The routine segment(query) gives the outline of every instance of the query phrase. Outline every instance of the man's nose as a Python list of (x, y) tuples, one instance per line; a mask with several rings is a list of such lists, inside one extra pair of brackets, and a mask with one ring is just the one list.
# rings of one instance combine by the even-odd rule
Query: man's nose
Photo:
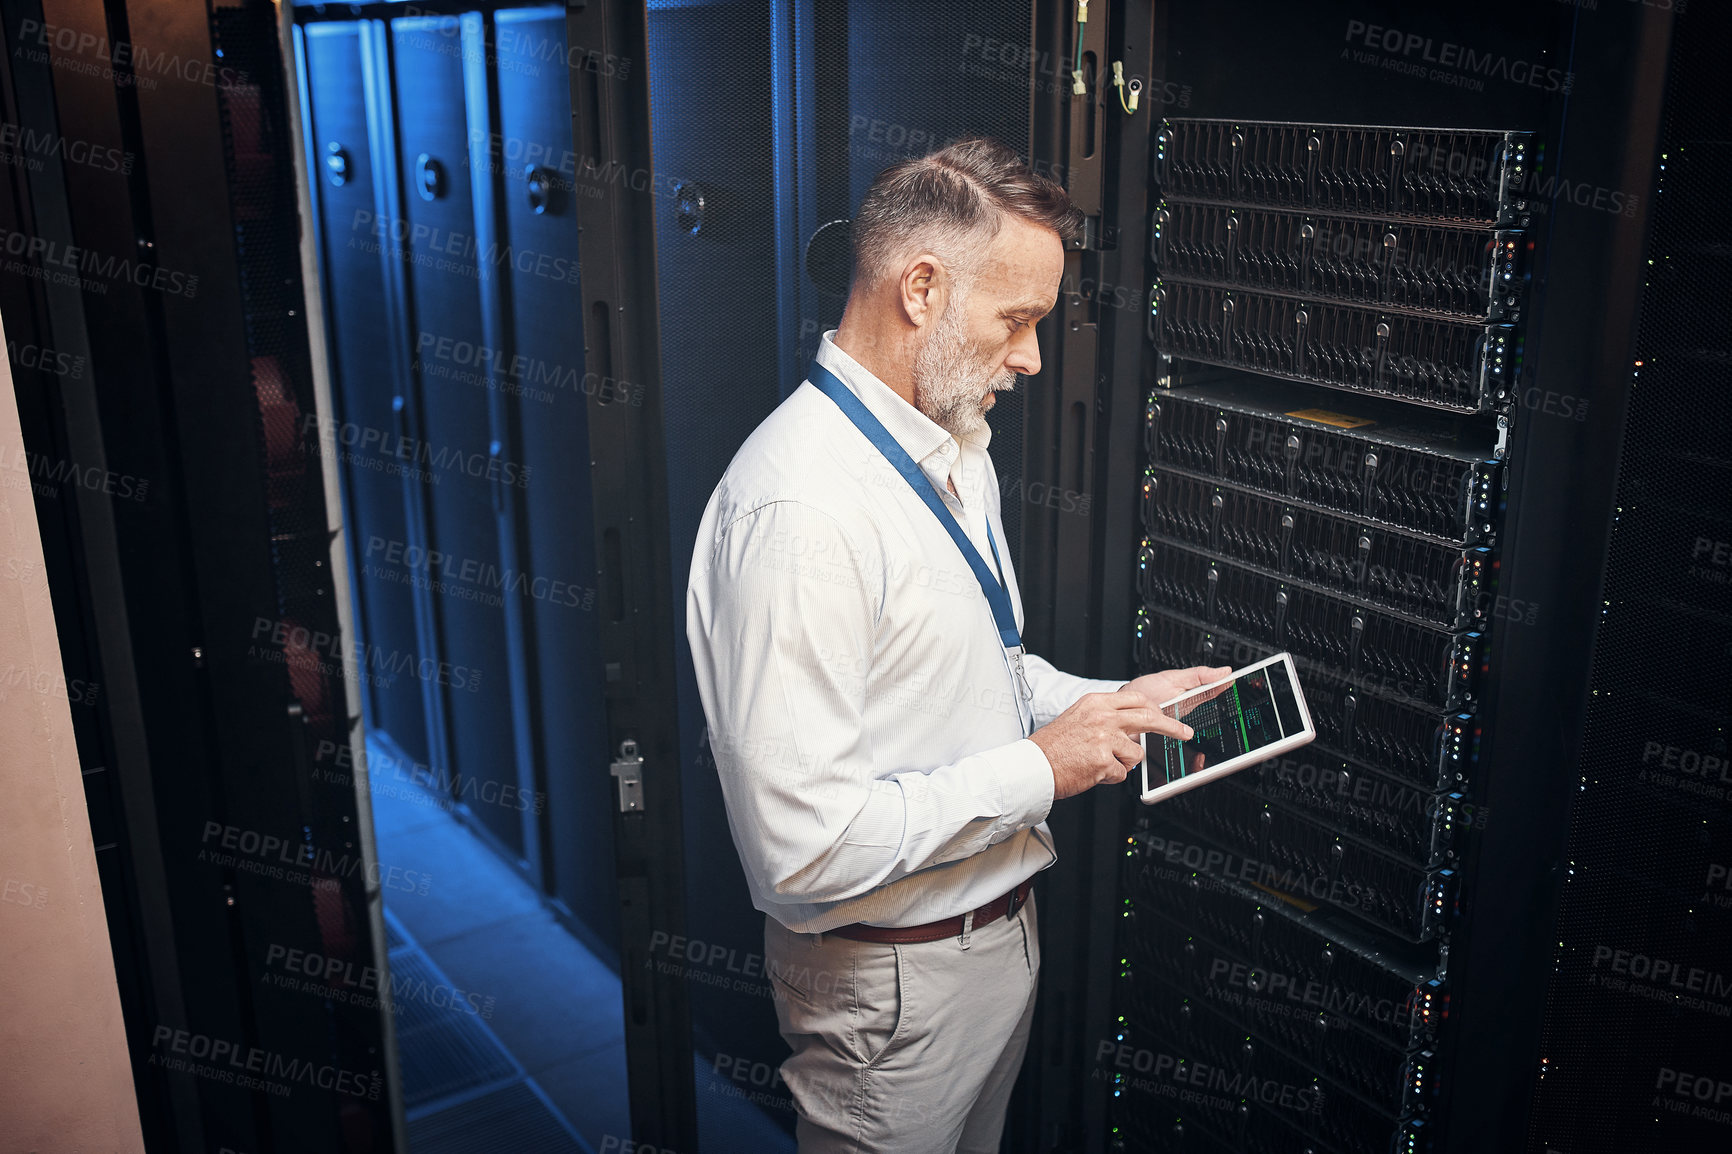
[(1034, 327), (1031, 323), (1012, 338), (1010, 349), (1004, 363), (1005, 368), (1022, 374), (1031, 376), (1039, 373), (1041, 366), (1039, 347)]

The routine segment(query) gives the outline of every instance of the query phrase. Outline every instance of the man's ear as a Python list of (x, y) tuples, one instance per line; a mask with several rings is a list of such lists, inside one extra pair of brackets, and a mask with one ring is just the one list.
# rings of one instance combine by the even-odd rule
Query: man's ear
[(906, 265), (898, 282), (898, 299), (905, 317), (914, 326), (918, 328), (936, 320), (943, 313), (948, 292), (949, 277), (941, 261), (932, 253), (920, 253)]

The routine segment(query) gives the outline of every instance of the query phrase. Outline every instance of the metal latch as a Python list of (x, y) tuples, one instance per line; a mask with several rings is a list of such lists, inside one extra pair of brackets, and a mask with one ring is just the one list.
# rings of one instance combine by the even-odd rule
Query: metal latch
[(639, 754), (635, 739), (625, 739), (620, 746), (620, 757), (610, 765), (610, 774), (618, 779), (619, 806), (621, 813), (642, 812), (644, 808), (642, 773), (644, 760)]

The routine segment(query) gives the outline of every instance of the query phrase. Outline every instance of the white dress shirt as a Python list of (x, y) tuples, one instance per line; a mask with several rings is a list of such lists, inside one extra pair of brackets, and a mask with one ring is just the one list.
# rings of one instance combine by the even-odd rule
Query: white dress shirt
[[(797, 932), (819, 932), (853, 922), (906, 927), (954, 916), (1001, 896), (1057, 859), (1045, 819), (1054, 798), (1052, 767), (1023, 729), (1044, 726), (1086, 692), (1117, 690), (1123, 682), (1072, 677), (1031, 654), (1024, 661), (1033, 700), (1022, 704), (987, 600), (956, 543), (918, 494), (829, 397), (807, 380), (742, 445), (709, 501), (698, 532), (689, 578), (687, 631), (730, 825), (756, 907)], [(1019, 631), (1024, 617), (1000, 518), (1000, 490), (987, 448), (990, 430), (957, 440), (837, 347), (826, 333), (816, 358), (848, 387), (925, 472), (988, 564), (995, 567), (985, 528), (990, 522)]]

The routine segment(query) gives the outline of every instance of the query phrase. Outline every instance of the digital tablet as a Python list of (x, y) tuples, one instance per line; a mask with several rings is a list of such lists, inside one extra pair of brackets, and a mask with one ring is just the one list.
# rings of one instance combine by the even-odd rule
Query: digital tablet
[(1193, 739), (1184, 742), (1161, 734), (1143, 733), (1142, 802), (1152, 804), (1307, 744), (1315, 738), (1315, 731), (1290, 655), (1280, 653), (1237, 671), (1220, 681), (1189, 691), (1160, 707), (1163, 713), (1182, 721), (1193, 729)]

